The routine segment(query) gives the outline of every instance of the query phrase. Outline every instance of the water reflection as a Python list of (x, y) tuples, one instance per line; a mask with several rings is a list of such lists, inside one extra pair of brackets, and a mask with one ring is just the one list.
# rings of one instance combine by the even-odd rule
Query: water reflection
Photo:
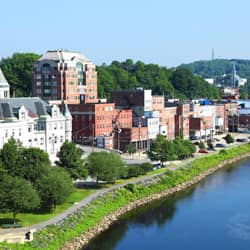
[(120, 221), (114, 224), (111, 228), (94, 239), (84, 250), (135, 250), (140, 249), (147, 250), (156, 249), (187, 250), (185, 249), (196, 250), (219, 250), (223, 249), (232, 250), (249, 250), (250, 238), (250, 201), (248, 192), (250, 181), (250, 159), (238, 163), (241, 167), (235, 169), (235, 165), (231, 165), (215, 174), (210, 176), (198, 184), (170, 197), (157, 201), (139, 208), (123, 216)]

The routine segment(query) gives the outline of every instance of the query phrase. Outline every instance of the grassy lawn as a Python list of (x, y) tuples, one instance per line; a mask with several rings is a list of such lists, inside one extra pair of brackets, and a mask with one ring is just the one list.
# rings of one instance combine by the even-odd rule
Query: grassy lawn
[[(52, 212), (45, 211), (41, 211), (22, 213), (18, 213), (17, 216), (17, 220), (19, 224), (20, 222), (23, 226), (27, 226), (42, 222), (48, 220), (57, 215), (61, 213), (70, 207), (76, 202), (80, 201), (92, 193), (96, 191), (95, 190), (83, 189), (75, 189), (75, 190), (66, 200), (63, 204), (57, 206), (56, 210)], [(12, 223), (12, 213), (0, 213), (0, 224)]]

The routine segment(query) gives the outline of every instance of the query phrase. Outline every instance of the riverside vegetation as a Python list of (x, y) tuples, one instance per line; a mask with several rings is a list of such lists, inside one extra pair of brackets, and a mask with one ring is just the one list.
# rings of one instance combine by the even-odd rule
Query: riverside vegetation
[(204, 158), (197, 159), (187, 164), (187, 166), (179, 168), (175, 171), (166, 170), (166, 172), (157, 182), (153, 182), (150, 186), (139, 184), (138, 185), (128, 184), (119, 189), (106, 194), (98, 198), (85, 207), (56, 225), (50, 226), (36, 233), (32, 242), (22, 245), (1, 243), (0, 246), (3, 249), (29, 250), (30, 249), (47, 249), (49, 250), (62, 248), (65, 243), (88, 231), (99, 223), (103, 217), (134, 201), (150, 196), (150, 195), (162, 192), (167, 189), (177, 186), (177, 185), (188, 181), (207, 170), (215, 167), (224, 161), (232, 159), (241, 155), (245, 155), (249, 156), (250, 144), (245, 144), (238, 147), (220, 151), (219, 153), (204, 157)]

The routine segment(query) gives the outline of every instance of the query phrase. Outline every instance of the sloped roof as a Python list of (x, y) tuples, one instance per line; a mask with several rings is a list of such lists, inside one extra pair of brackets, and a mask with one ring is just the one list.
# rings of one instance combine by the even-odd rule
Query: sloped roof
[(45, 60), (62, 61), (71, 61), (75, 59), (77, 59), (81, 61), (91, 62), (90, 60), (81, 53), (77, 52), (74, 52), (66, 50), (50, 50), (52, 51), (48, 51), (38, 60), (40, 61)]
[(0, 86), (9, 86), (9, 85), (0, 67)]
[(15, 117), (16, 111), (16, 110), (22, 106), (24, 106), (28, 111), (30, 116), (34, 118), (34, 117), (38, 117), (51, 114), (51, 108), (48, 103), (44, 101), (37, 97), (25, 97), (23, 98), (10, 98), (0, 99), (0, 119)]

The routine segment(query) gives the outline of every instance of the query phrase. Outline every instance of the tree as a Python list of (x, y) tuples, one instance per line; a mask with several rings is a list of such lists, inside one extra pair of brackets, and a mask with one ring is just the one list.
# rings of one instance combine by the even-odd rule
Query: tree
[(121, 170), (122, 167), (123, 169), (124, 163), (119, 155), (114, 153), (100, 152), (92, 152), (88, 157), (87, 162), (87, 166), (89, 171), (90, 177), (95, 178), (97, 183), (101, 180), (103, 181), (112, 182), (116, 180), (119, 177)]
[(29, 183), (23, 179), (19, 177), (12, 177), (6, 174), (1, 182), (0, 197), (0, 208), (3, 209), (7, 209), (13, 212), (13, 221), (14, 225), (16, 223), (16, 219), (17, 213), (24, 210), (28, 210), (36, 208), (39, 206), (40, 201), (39, 197), (37, 193)]
[(135, 153), (136, 151), (136, 146), (135, 145), (131, 143), (132, 144), (128, 144), (126, 148), (128, 153), (131, 154)]
[(2, 162), (2, 165), (9, 175), (14, 176), (23, 176), (23, 170), (21, 162), (22, 162), (22, 154), (23, 148), (20, 143), (15, 140), (14, 138), (10, 138), (7, 143), (4, 144), (2, 149), (0, 153), (0, 158)]
[(0, 63), (0, 66), (8, 82), (10, 83), (12, 92), (15, 93), (15, 96), (30, 96), (32, 87), (32, 74), (33, 64), (38, 60), (40, 56), (38, 54), (30, 53), (14, 53), (11, 57), (7, 58), (3, 58)]
[(24, 148), (22, 152), (22, 158), (21, 163), (23, 170), (22, 169), (24, 178), (32, 183), (33, 183), (42, 176), (47, 174), (49, 170), (50, 166), (50, 162), (48, 154), (42, 150), (38, 148)]
[(165, 161), (175, 160), (177, 159), (176, 150), (174, 143), (172, 141), (168, 140), (162, 135), (158, 134), (160, 135), (157, 135), (156, 141), (152, 144), (151, 149), (149, 153), (149, 156), (151, 160), (156, 160), (160, 161), (162, 166)]
[(58, 154), (59, 161), (56, 162), (57, 165), (65, 169), (73, 179), (84, 179), (86, 178), (88, 174), (87, 169), (84, 165), (84, 163), (83, 159), (81, 159), (82, 154), (81, 149), (77, 147), (74, 143), (67, 141), (65, 141), (61, 147), (61, 148)]
[(73, 184), (71, 179), (66, 171), (62, 169), (56, 167), (52, 167), (54, 168), (51, 168), (48, 174), (43, 176), (35, 182), (35, 187), (38, 191), (39, 195), (41, 199), (41, 207), (45, 209), (51, 210), (55, 210), (56, 206), (57, 205), (63, 203), (68, 196), (73, 190)]
[(229, 144), (234, 142), (234, 139), (231, 134), (228, 134), (224, 137), (222, 138), (227, 142), (225, 143)]

